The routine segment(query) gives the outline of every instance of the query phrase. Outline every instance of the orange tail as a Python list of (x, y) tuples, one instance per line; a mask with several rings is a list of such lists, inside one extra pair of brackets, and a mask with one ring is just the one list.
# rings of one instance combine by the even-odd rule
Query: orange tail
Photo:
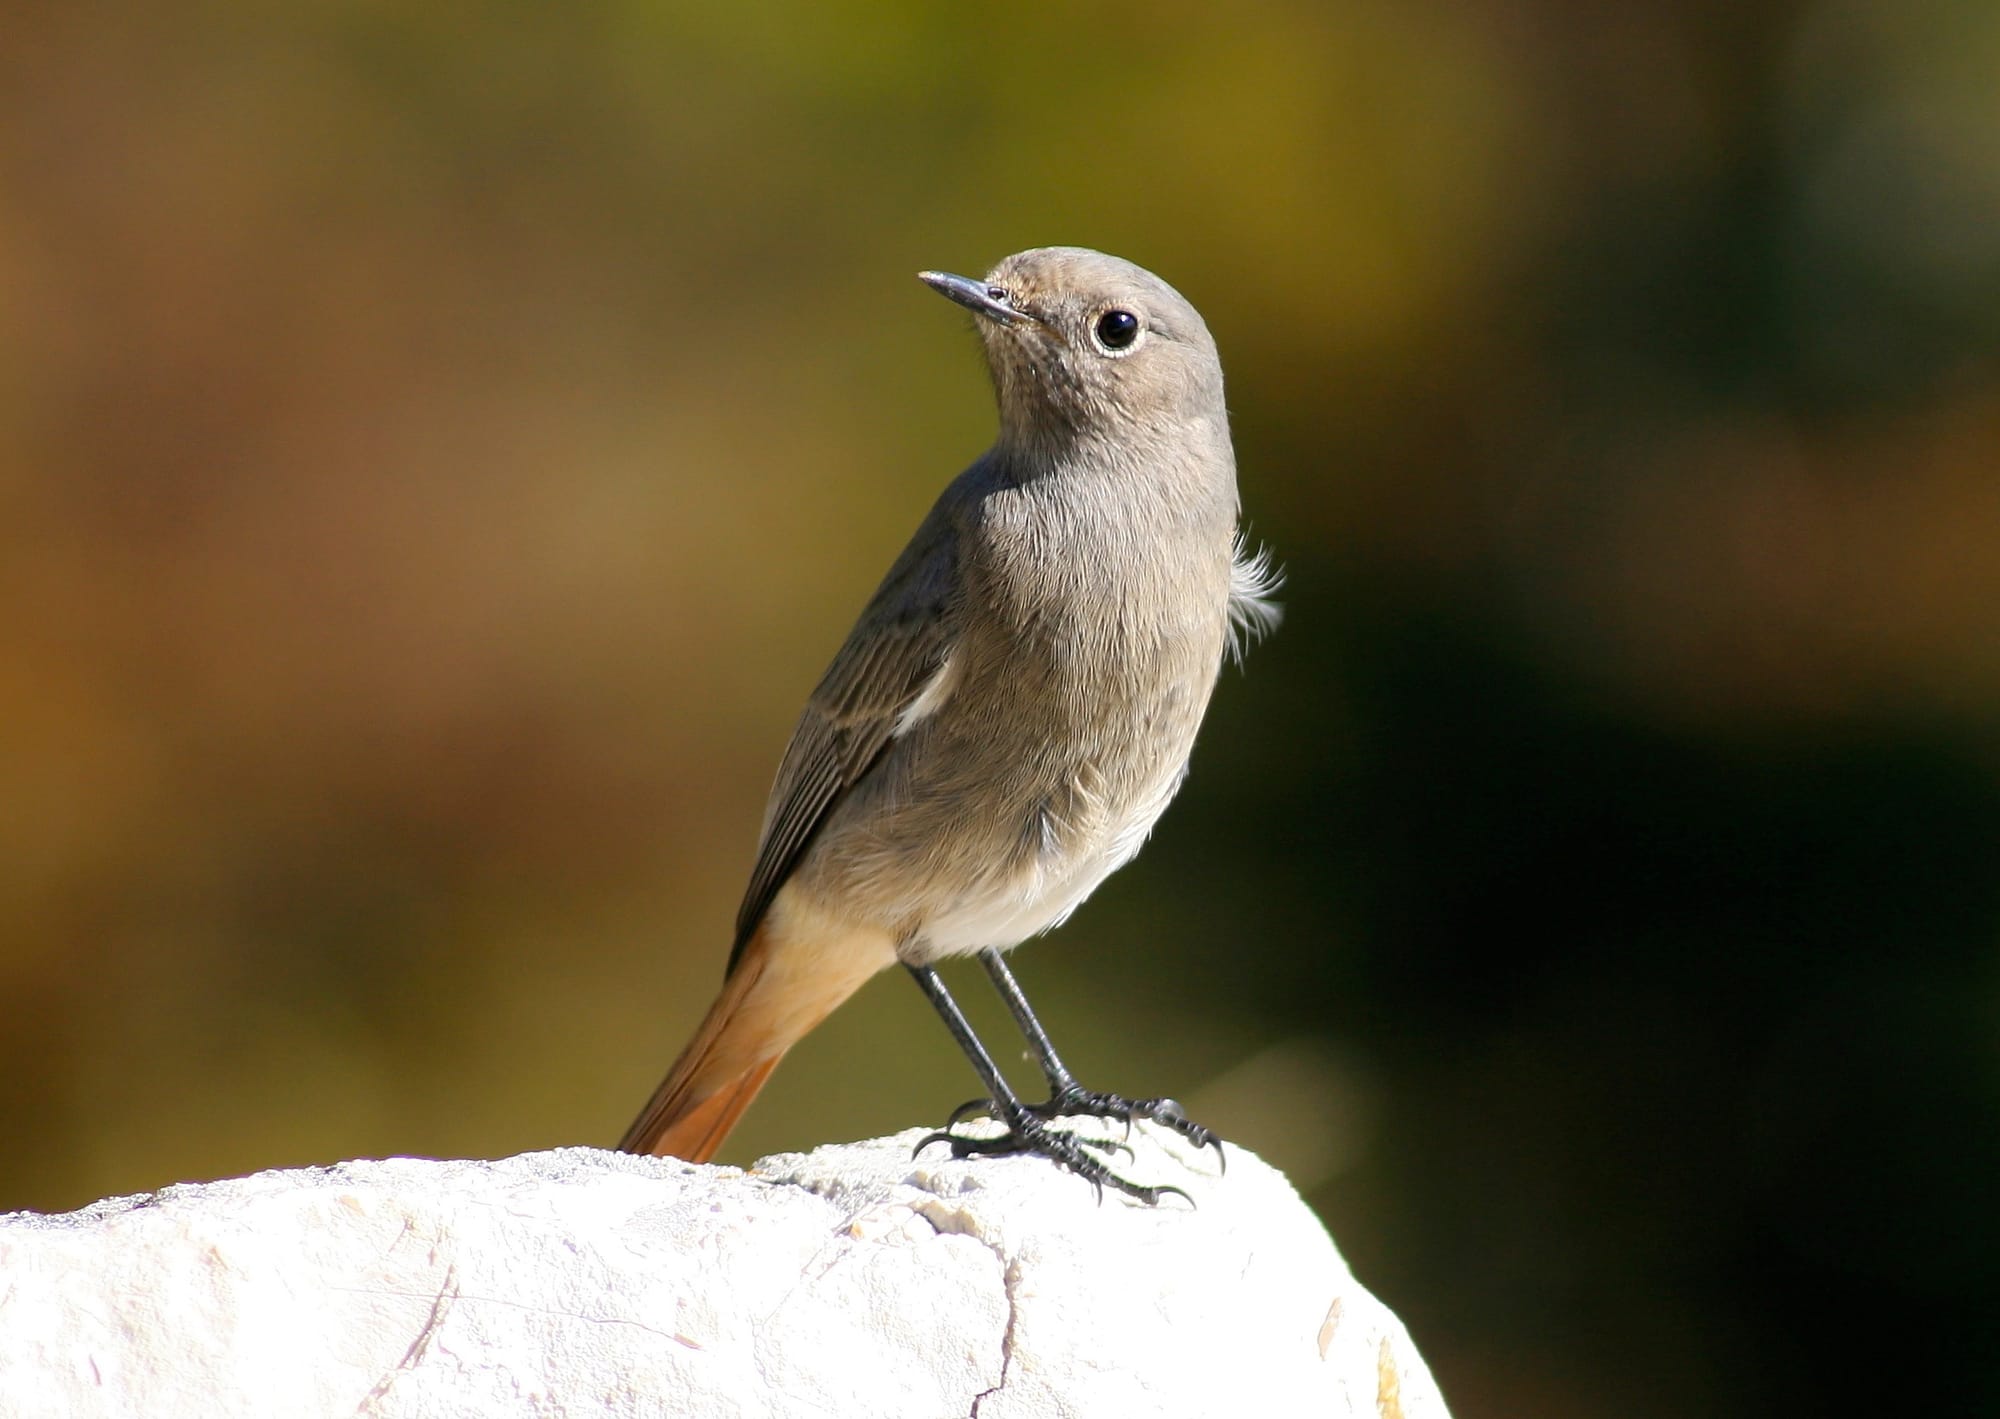
[(780, 924), (793, 914), (782, 910), (782, 896), (748, 943), (695, 1035), (618, 1145), (620, 1151), (708, 1162), (789, 1049), (871, 975), (895, 959), (888, 938), (877, 933), (821, 929), (797, 938)]

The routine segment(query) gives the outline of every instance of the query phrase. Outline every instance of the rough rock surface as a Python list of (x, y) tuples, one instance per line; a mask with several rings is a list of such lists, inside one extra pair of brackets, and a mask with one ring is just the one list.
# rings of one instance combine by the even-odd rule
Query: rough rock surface
[(912, 1134), (762, 1160), (748, 1172), (571, 1148), (492, 1162), (397, 1159), (279, 1172), (101, 1202), (69, 1215), (0, 1217), (0, 1416), (147, 1416), (151, 1419), (341, 1415), (922, 1416), (1378, 1415), (1391, 1419), (1443, 1419), (1444, 1404), (1400, 1323), (1353, 1280), (1322, 1227), (1281, 1176), (1239, 1149), (1218, 1179), (1213, 1154), (1191, 1155), (1153, 1135), (1134, 1138), (1128, 1176), (1183, 1183), (1196, 1201), (1143, 1208), (1034, 1159), (950, 1161), (939, 1148), (912, 1162)]

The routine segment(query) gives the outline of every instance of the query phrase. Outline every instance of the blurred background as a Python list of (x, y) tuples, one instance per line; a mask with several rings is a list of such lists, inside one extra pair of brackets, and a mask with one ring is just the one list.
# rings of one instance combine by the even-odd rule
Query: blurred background
[[(967, 320), (912, 279), (1054, 241), (1101, 246), (1159, 270), (1207, 313), (1228, 367), (1247, 518), (1289, 568), (1286, 625), (1222, 685), (1186, 790), (1145, 854), (1016, 966), (1074, 1066), (1093, 1086), (1166, 1094), (1292, 1172), (1363, 1278), (1405, 1317), (1460, 1417), (2000, 1411), (2000, 971), (2000, 8), (1981, 0), (1335, 0), (1232, 4), (762, 5), (21, 4), (9, 7), (0, 84), (0, 1208), (70, 1209), (105, 1193), (363, 1154), (492, 1155), (617, 1137), (718, 984), (768, 782), (801, 700), (933, 493), (991, 437), (990, 395)], [(728, 1160), (939, 1121), (974, 1080), (914, 989), (885, 976), (800, 1047), (731, 1144)]]

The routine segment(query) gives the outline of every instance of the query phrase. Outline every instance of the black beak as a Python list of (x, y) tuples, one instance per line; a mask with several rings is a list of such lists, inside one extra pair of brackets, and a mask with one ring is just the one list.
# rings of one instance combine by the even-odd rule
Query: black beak
[(919, 279), (944, 296), (978, 314), (1003, 325), (1010, 325), (1034, 319), (1026, 313), (1013, 306), (1005, 290), (959, 275), (930, 271), (919, 272)]

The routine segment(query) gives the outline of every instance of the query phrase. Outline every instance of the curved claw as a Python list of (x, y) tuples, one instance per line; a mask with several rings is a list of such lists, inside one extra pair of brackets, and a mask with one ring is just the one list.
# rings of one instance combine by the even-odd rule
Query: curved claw
[[(1007, 1131), (993, 1136), (965, 1137), (945, 1129), (926, 1134), (913, 1149), (913, 1159), (934, 1143), (948, 1143), (955, 1159), (1002, 1156), (1024, 1153), (1045, 1157), (1076, 1174), (1092, 1186), (1101, 1207), (1107, 1186), (1152, 1207), (1169, 1193), (1195, 1204), (1186, 1190), (1170, 1185), (1146, 1186), (1123, 1178), (1091, 1150), (1135, 1156), (1129, 1145), (1115, 1140), (1084, 1138), (1050, 1126), (1031, 1109), (1023, 1108), (1013, 1117), (1001, 1119)], [(989, 1100), (978, 1100), (954, 1113), (953, 1122), (982, 1106), (997, 1114)]]
[(994, 1101), (989, 1098), (980, 1098), (966, 1101), (953, 1110), (948, 1117), (945, 1129), (949, 1130), (966, 1117), (976, 1114), (983, 1114), (987, 1117), (996, 1117)]
[(1046, 1103), (1028, 1106), (1028, 1112), (1039, 1119), (1050, 1120), (1063, 1117), (1093, 1117), (1118, 1120), (1123, 1126), (1123, 1137), (1129, 1142), (1135, 1120), (1147, 1121), (1169, 1129), (1200, 1150), (1214, 1145), (1218, 1156), (1218, 1175), (1227, 1175), (1227, 1156), (1218, 1134), (1189, 1118), (1180, 1103), (1171, 1097), (1135, 1100), (1087, 1090), (1073, 1083), (1055, 1092)]

